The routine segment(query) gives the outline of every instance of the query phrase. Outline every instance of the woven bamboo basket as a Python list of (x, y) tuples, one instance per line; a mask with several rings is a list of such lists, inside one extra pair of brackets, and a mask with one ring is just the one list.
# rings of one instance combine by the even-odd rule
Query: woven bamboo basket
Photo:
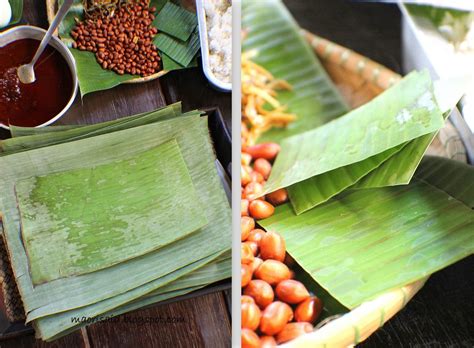
[[(326, 323), (314, 332), (301, 336), (281, 347), (349, 347), (357, 344), (365, 340), (404, 307), (423, 286), (428, 278), (427, 277), (398, 289), (393, 290), (361, 305), (350, 312)], [(329, 75), (352, 108), (356, 107), (367, 102), (398, 81), (401, 77), (392, 71), (355, 52), (307, 32), (303, 31), (302, 33), (324, 66)], [(461, 161), (466, 162), (466, 152), (459, 134), (449, 120), (428, 149), (428, 154), (442, 156)]]

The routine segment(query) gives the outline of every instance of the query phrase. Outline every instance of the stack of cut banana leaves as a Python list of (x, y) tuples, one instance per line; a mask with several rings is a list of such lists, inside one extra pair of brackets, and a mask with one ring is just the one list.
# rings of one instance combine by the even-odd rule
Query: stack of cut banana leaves
[(242, 49), (255, 52), (255, 61), (267, 69), (277, 78), (287, 80), (294, 88), (278, 96), (298, 118), (294, 124), (285, 129), (275, 129), (265, 134), (261, 141), (277, 141), (282, 146), (264, 190), (264, 195), (284, 187), (288, 190), (290, 202), (278, 207), (272, 217), (258, 222), (266, 229), (276, 231), (284, 236), (288, 251), (298, 264), (323, 288), (346, 308), (351, 309), (387, 291), (398, 288), (425, 277), (473, 253), (474, 249), (474, 167), (447, 159), (423, 156), (463, 93), (468, 81), (456, 79), (432, 82), (427, 71), (411, 73), (397, 84), (363, 106), (344, 114), (345, 106), (308, 45), (299, 35), (300, 30), (280, 0), (264, 0), (257, 2), (244, 2), (242, 28), (248, 33)]
[(182, 113), (180, 103), (156, 111), (90, 126), (61, 126), (38, 129), (12, 127), (13, 138), (0, 142), (0, 210), (2, 215), (3, 233), (28, 322), (32, 323), (38, 336), (45, 340), (52, 340), (85, 325), (79, 319), (114, 316), (150, 304), (191, 292), (214, 282), (230, 277), (230, 253), (231, 219), (230, 206), (220, 179), (205, 117), (198, 111)]

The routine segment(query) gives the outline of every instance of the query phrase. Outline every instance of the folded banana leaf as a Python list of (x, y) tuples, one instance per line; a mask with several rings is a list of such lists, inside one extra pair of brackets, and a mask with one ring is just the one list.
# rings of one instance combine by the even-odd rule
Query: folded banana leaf
[[(230, 222), (229, 208), (214, 167), (214, 157), (208, 136), (206, 124), (207, 120), (197, 116), (184, 117), (103, 135), (92, 139), (85, 139), (70, 143), (37, 149), (0, 158), (1, 170), (5, 180), (0, 188), (2, 192), (0, 204), (5, 218), (5, 233), (12, 256), (12, 265), (18, 277), (17, 279), (27, 312), (37, 311), (42, 316), (88, 305), (126, 292), (151, 281), (156, 280), (176, 270), (186, 266), (190, 260), (197, 260), (229, 249), (230, 233), (224, 232), (229, 230)], [(26, 265), (26, 257), (19, 238), (18, 223), (18, 213), (12, 199), (14, 181), (30, 176), (33, 168), (36, 175), (48, 174), (55, 171), (70, 170), (86, 165), (74, 159), (79, 153), (88, 157), (87, 165), (100, 164), (106, 156), (108, 161), (114, 159), (107, 155), (107, 149), (113, 149), (113, 156), (118, 159), (122, 156), (129, 156), (162, 143), (173, 138), (177, 138), (195, 186), (204, 205), (210, 208), (206, 211), (209, 221), (214, 221), (209, 226), (186, 238), (152, 253), (146, 255), (138, 260), (134, 259), (107, 269), (105, 275), (103, 270), (81, 276), (58, 280), (33, 287)], [(135, 271), (142, 268), (143, 263), (147, 263), (147, 269), (140, 272)], [(176, 257), (176, 253), (180, 253), (182, 257)], [(156, 288), (164, 284), (155, 284)], [(28, 170), (28, 162), (32, 166)], [(183, 255), (182, 250), (187, 250)]]
[[(472, 207), (474, 192), (474, 168), (443, 159), (430, 158), (423, 161), (411, 185), (372, 189), (346, 191), (339, 196), (300, 215), (296, 215), (289, 204), (278, 207), (274, 216), (259, 222), (265, 229), (278, 231), (286, 240), (288, 252), (316, 281), (342, 304), (351, 309), (389, 290), (400, 287), (427, 276), (473, 253), (474, 243), (472, 236), (474, 229), (474, 214)], [(456, 181), (448, 176), (454, 169), (459, 168)]]
[(94, 167), (83, 168), (16, 181), (15, 187), (21, 218), (22, 236), (28, 258), (32, 280), (35, 285), (61, 278), (75, 276), (103, 269), (158, 249), (174, 242), (205, 226), (208, 222), (177, 143), (175, 139), (130, 158)]
[[(73, 39), (70, 34), (76, 24), (76, 20), (82, 20), (84, 16), (83, 0), (74, 0), (73, 4), (68, 13), (59, 26), (59, 35), (62, 41), (68, 46), (75, 59), (81, 95), (83, 96), (89, 93), (112, 88), (122, 83), (134, 80), (141, 77), (128, 74), (120, 75), (112, 71), (104, 69), (99, 65), (93, 53), (72, 48)], [(190, 66), (194, 66), (193, 59), (199, 49), (199, 40), (197, 40), (197, 48), (187, 64), (176, 64), (178, 65), (167, 64), (167, 68), (181, 69)], [(150, 0), (150, 6), (155, 6), (159, 12), (167, 3), (160, 0)], [(169, 42), (168, 48), (175, 48), (181, 46), (181, 40), (172, 38)], [(174, 20), (168, 19), (167, 26), (174, 25), (179, 27), (179, 23)], [(181, 56), (169, 57), (176, 62)], [(168, 70), (162, 70), (159, 75), (165, 74)], [(57, 0), (60, 5), (64, 0)], [(157, 28), (157, 21), (152, 24)], [(196, 43), (191, 46), (195, 49)], [(192, 51), (186, 51), (188, 55)], [(186, 42), (191, 40), (188, 38)]]
[(348, 108), (337, 91), (306, 41), (300, 36), (300, 29), (291, 15), (280, 0), (261, 0), (257, 1), (243, 1), (242, 6), (242, 29), (246, 35), (242, 45), (243, 51), (255, 51), (256, 56), (252, 59), (272, 73), (276, 78), (288, 81), (292, 86), (292, 91), (280, 91), (277, 98), (283, 105), (288, 105), (288, 111), (297, 115), (297, 120), (284, 129), (273, 128), (259, 138), (260, 142), (270, 141), (279, 142), (286, 137), (313, 129), (347, 112)]
[[(408, 157), (403, 164), (415, 158), (416, 165), (434, 136), (434, 132), (442, 127), (444, 120), (433, 93), (431, 81), (427, 72), (411, 73), (397, 84), (368, 103), (321, 127), (286, 139), (282, 143), (282, 149), (276, 160), (270, 177), (264, 188), (264, 194), (288, 186), (291, 201), (297, 213), (301, 213), (325, 201), (358, 181), (369, 173), (377, 173), (378, 167), (392, 157), (404, 154), (403, 158)], [(409, 142), (428, 134), (428, 138), (416, 143), (405, 152)], [(412, 157), (406, 156), (408, 152), (415, 152)], [(411, 166), (411, 176), (416, 168)], [(386, 179), (392, 180), (393, 175)]]

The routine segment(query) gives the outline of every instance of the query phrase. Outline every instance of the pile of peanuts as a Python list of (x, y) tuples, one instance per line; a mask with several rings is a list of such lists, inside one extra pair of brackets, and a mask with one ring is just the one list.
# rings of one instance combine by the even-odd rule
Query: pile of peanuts
[(264, 347), (274, 347), (278, 344), (287, 342), (303, 334), (313, 331), (313, 326), (320, 314), (323, 306), (320, 299), (311, 295), (302, 283), (294, 279), (294, 273), (289, 267), (293, 262), (286, 252), (285, 240), (277, 233), (272, 231), (266, 232), (256, 226), (256, 220), (267, 218), (274, 214), (274, 206), (287, 202), (288, 196), (285, 189), (279, 190), (263, 197), (257, 198), (263, 190), (263, 186), (270, 174), (272, 167), (272, 162), (280, 150), (279, 145), (274, 143), (265, 143), (252, 146), (246, 146), (242, 149), (241, 180), (242, 191), (241, 206), (241, 280), (242, 289), (241, 310), (241, 325), (242, 329), (241, 340), (243, 348)]
[(157, 48), (153, 45), (153, 38), (157, 33), (157, 29), (152, 25), (156, 8), (149, 8), (148, 1), (134, 1), (121, 5), (111, 14), (98, 11), (94, 15), (90, 14), (88, 19), (78, 23), (71, 33), (74, 40), (73, 47), (77, 49), (94, 53), (99, 64), (105, 69), (111, 70), (121, 75), (126, 73), (134, 75), (148, 76), (158, 72), (161, 68), (160, 59)]

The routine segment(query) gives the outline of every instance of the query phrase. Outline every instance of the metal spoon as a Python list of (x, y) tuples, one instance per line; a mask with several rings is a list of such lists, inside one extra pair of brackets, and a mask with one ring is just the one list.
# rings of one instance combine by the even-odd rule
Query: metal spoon
[(35, 82), (36, 79), (34, 71), (34, 66), (48, 44), (53, 34), (68, 11), (72, 4), (74, 0), (65, 0), (56, 15), (48, 30), (42, 40), (31, 62), (28, 64), (23, 65), (18, 68), (17, 73), (20, 81), (25, 84), (29, 84)]

